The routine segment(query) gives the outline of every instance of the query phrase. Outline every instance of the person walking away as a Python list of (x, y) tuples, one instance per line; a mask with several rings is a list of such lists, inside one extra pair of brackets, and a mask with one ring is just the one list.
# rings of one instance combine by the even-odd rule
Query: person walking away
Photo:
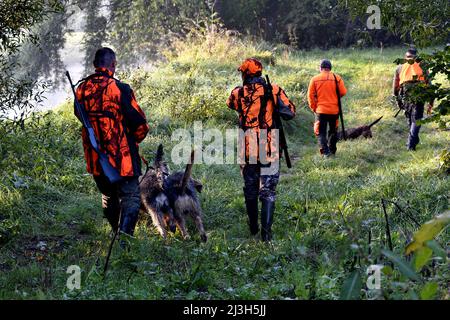
[[(399, 105), (404, 109), (406, 118), (408, 122), (409, 133), (407, 143), (407, 149), (410, 151), (415, 151), (417, 146), (420, 142), (419, 134), (421, 127), (417, 122), (423, 118), (425, 102), (424, 100), (411, 94), (418, 85), (423, 84), (427, 85), (430, 84), (429, 78), (426, 71), (425, 72), (420, 63), (416, 61), (417, 55), (417, 49), (411, 48), (405, 53), (405, 63), (398, 66), (395, 72), (393, 82), (393, 94), (396, 100), (399, 101)], [(430, 114), (434, 104), (430, 101), (427, 112)]]
[[(117, 63), (116, 56), (113, 50), (109, 48), (101, 48), (96, 52), (94, 61), (95, 73), (82, 80), (76, 91), (77, 99), (85, 109), (93, 128), (101, 150), (107, 154), (110, 164), (114, 167), (122, 178), (119, 182), (112, 184), (102, 171), (99, 161), (99, 157), (90, 144), (86, 129), (82, 128), (82, 139), (88, 174), (92, 174), (95, 182), (102, 195), (102, 204), (104, 215), (114, 231), (120, 227), (120, 232), (132, 236), (137, 222), (140, 205), (140, 194), (138, 178), (141, 174), (141, 160), (139, 154), (139, 145), (144, 139), (149, 131), (149, 127), (144, 113), (136, 101), (134, 93), (130, 86), (114, 78)], [(74, 114), (79, 118), (76, 109)]]
[[(227, 107), (238, 112), (240, 123), (240, 127), (245, 133), (245, 141), (242, 146), (241, 154), (245, 155), (245, 163), (241, 165), (241, 171), (244, 181), (244, 194), (247, 214), (251, 234), (255, 235), (259, 233), (258, 216), (258, 197), (261, 202), (261, 239), (266, 242), (272, 240), (272, 228), (276, 197), (276, 188), (280, 178), (279, 166), (280, 156), (279, 147), (273, 138), (276, 127), (274, 119), (274, 114), (278, 105), (282, 103), (283, 107), (291, 112), (291, 117), (295, 116), (296, 107), (289, 99), (283, 89), (276, 84), (272, 84), (272, 98), (267, 93), (271, 91), (266, 81), (262, 76), (263, 65), (259, 60), (250, 58), (245, 60), (238, 69), (241, 74), (243, 85), (236, 88), (232, 91), (227, 101)], [(267, 142), (265, 146), (260, 143), (263, 139), (263, 129), (267, 134)], [(260, 158), (261, 154), (265, 155), (267, 162)], [(260, 152), (260, 148), (266, 147), (265, 151)], [(277, 168), (269, 173), (270, 168)], [(255, 148), (253, 143), (258, 144)]]
[(331, 72), (332, 68), (332, 64), (329, 60), (325, 59), (320, 62), (320, 73), (311, 79), (308, 90), (308, 101), (310, 109), (314, 112), (315, 116), (314, 132), (318, 139), (320, 150), (320, 154), (325, 157), (329, 157), (336, 154), (337, 150), (337, 133), (339, 122), (339, 102), (337, 94), (336, 85), (337, 84), (341, 98), (347, 94), (347, 90), (345, 86), (344, 81), (340, 76)]

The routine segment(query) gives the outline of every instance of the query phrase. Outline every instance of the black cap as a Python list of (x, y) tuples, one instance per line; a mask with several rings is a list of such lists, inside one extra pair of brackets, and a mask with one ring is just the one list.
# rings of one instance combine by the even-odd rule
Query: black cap
[(324, 68), (329, 69), (331, 70), (332, 69), (332, 65), (330, 60), (326, 59), (322, 59), (320, 63), (320, 67), (326, 69)]

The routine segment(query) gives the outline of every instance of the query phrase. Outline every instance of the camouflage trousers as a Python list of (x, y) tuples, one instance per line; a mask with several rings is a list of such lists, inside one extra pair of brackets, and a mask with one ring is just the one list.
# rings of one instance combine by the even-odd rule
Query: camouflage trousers
[(246, 164), (241, 166), (241, 173), (244, 179), (244, 194), (247, 199), (256, 199), (259, 197), (260, 200), (266, 200), (275, 202), (276, 198), (276, 188), (279, 182), (280, 175), (279, 168), (275, 173), (271, 175), (261, 175), (261, 168), (265, 168), (265, 165), (259, 164)]

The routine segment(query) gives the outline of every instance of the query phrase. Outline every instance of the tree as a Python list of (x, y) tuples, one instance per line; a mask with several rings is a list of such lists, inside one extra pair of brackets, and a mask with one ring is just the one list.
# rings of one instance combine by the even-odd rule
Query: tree
[(38, 39), (37, 35), (33, 33), (33, 27), (45, 20), (50, 14), (61, 11), (64, 5), (62, 1), (54, 0), (49, 1), (41, 0), (4, 0), (0, 2), (0, 124), (3, 126), (11, 124), (15, 127), (18, 125), (24, 129), (25, 120), (34, 107), (32, 101), (39, 102), (42, 98), (42, 87), (37, 86), (38, 82), (32, 75), (25, 77), (18, 77), (17, 72), (20, 66), (17, 55), (24, 43), (37, 43)]
[[(421, 0), (387, 0), (377, 2), (381, 9), (382, 19), (382, 24), (395, 34), (399, 35), (401, 39), (422, 48), (433, 45), (440, 45), (450, 39), (450, 23), (448, 19), (450, 12), (450, 3), (446, 0), (427, 1)], [(439, 122), (441, 127), (446, 127), (450, 120), (446, 117), (450, 112), (449, 89), (438, 83), (428, 86), (418, 86), (413, 93), (419, 100), (428, 101), (436, 101), (438, 105), (433, 116), (426, 121), (434, 121)], [(442, 49), (435, 51), (432, 55), (422, 54), (418, 58), (430, 73), (430, 77), (432, 80), (439, 74), (443, 74), (449, 82), (450, 80), (450, 48), (449, 45)], [(341, 0), (343, 5), (345, 3), (350, 8), (353, 17), (357, 17), (364, 14), (367, 5), (365, 1), (359, 0), (351, 0), (345, 1)], [(398, 63), (403, 60), (401, 58), (395, 62)]]
[(201, 24), (202, 20), (210, 14), (210, 1), (204, 0), (155, 0), (151, 1), (145, 0), (124, 1), (120, 0), (111, 0), (109, 5), (110, 13), (110, 20), (108, 26), (108, 38), (114, 47), (120, 48), (119, 57), (122, 63), (128, 66), (140, 64), (152, 57), (157, 56), (160, 48), (169, 46), (174, 38), (181, 37), (187, 34), (192, 27)]
[[(374, 4), (379, 6), (381, 13), (382, 27), (388, 29), (395, 35), (408, 42), (414, 42), (415, 46), (424, 47), (444, 43), (449, 40), (450, 23), (448, 18), (450, 14), (450, 3), (446, 0), (436, 0), (432, 1), (424, 0), (377, 0)], [(360, 18), (368, 16), (366, 12), (368, 7), (367, 1), (361, 0), (339, 0), (341, 5), (348, 8), (351, 14), (354, 19)]]
[(83, 47), (85, 54), (84, 67), (87, 74), (92, 68), (92, 63), (96, 50), (101, 48), (107, 37), (106, 29), (107, 25), (107, 18), (99, 13), (100, 6), (102, 2), (101, 0), (88, 0), (83, 9), (87, 11), (86, 15), (86, 19), (85, 32), (83, 39)]

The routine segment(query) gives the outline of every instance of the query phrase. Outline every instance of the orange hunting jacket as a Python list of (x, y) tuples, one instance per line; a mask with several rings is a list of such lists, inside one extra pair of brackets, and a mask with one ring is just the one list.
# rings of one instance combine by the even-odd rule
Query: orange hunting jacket
[[(338, 100), (336, 92), (336, 85), (334, 75), (331, 71), (322, 71), (320, 74), (312, 78), (309, 85), (308, 94), (308, 99), (309, 105), (311, 109), (314, 113), (323, 114), (330, 114), (335, 115), (339, 113)], [(339, 86), (339, 89), (341, 97), (345, 96), (347, 92), (343, 79), (338, 75), (336, 75)]]
[[(84, 106), (98, 141), (100, 150), (106, 152), (112, 166), (116, 168), (122, 177), (141, 176), (141, 162), (138, 144), (143, 141), (149, 130), (145, 114), (137, 104), (134, 93), (129, 85), (123, 83), (113, 78), (113, 74), (106, 69), (98, 68), (94, 74), (85, 79), (78, 87), (76, 91), (77, 100)], [(90, 145), (87, 133), (83, 126), (82, 133), (82, 139), (87, 167), (87, 171), (95, 176), (101, 175), (102, 171), (97, 154)], [(79, 117), (76, 111), (75, 115)]]
[[(232, 109), (238, 112), (240, 123), (240, 127), (246, 132), (245, 147), (245, 158), (248, 159), (251, 157), (259, 160), (259, 142), (261, 138), (260, 133), (260, 129), (267, 129), (267, 142), (266, 147), (267, 161), (272, 162), (280, 158), (276, 148), (276, 144), (272, 139), (271, 129), (276, 128), (273, 117), (274, 107), (272, 100), (266, 101), (264, 93), (264, 86), (266, 83), (263, 78), (255, 78), (242, 86), (237, 87), (232, 91), (230, 96), (227, 101), (227, 106)], [(274, 101), (282, 101), (284, 105), (288, 106), (295, 115), (296, 107), (289, 99), (283, 89), (276, 84), (272, 84), (272, 90)], [(249, 147), (253, 142), (257, 148)], [(240, 151), (244, 154), (244, 149)]]

